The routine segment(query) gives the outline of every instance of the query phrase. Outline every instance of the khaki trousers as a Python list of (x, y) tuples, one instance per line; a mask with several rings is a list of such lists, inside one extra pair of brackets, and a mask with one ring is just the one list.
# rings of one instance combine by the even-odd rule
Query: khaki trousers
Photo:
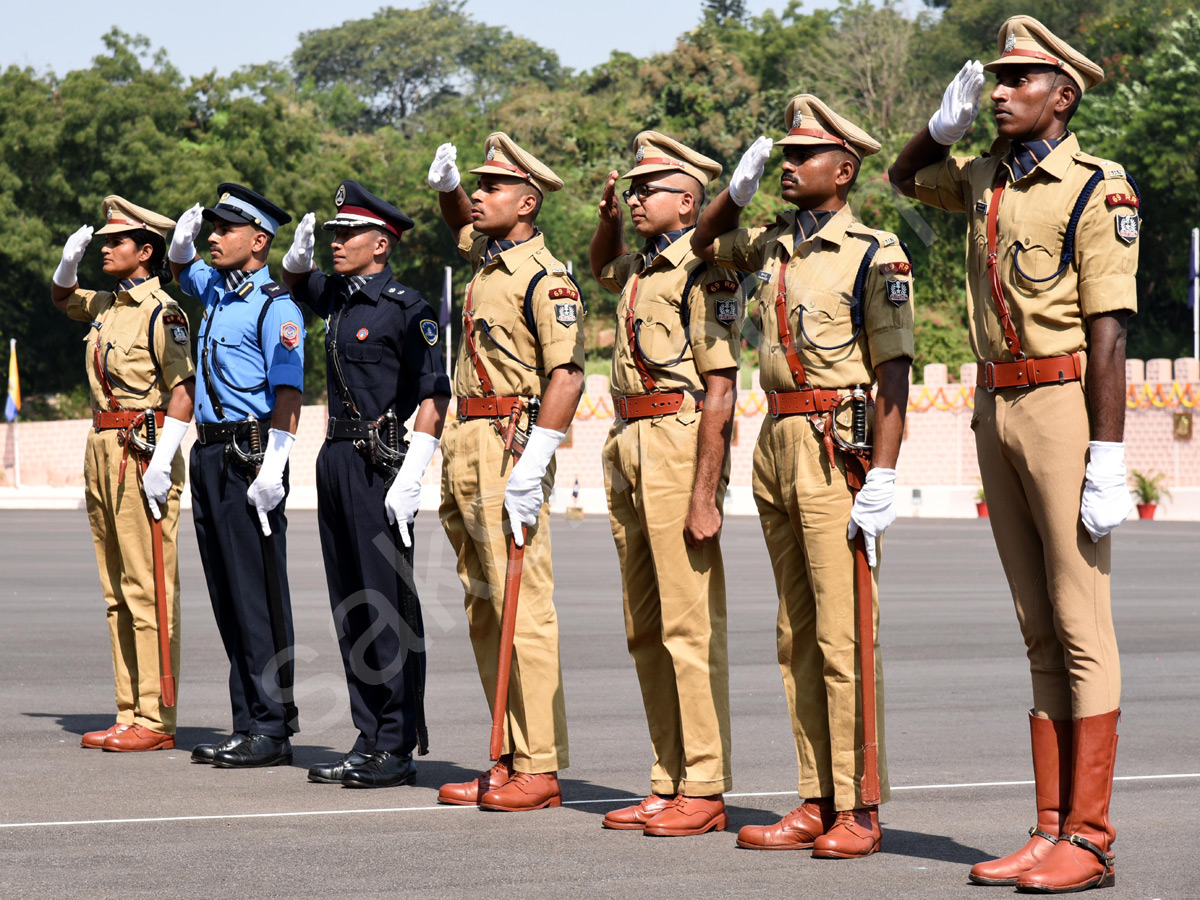
[[(780, 600), (777, 628), (778, 656), (797, 749), (799, 773), (798, 794), (803, 798), (832, 797), (838, 811), (862, 807), (863, 736), (857, 649), (854, 580), (854, 544), (846, 537), (852, 502), (841, 459), (832, 473), (822, 445), (805, 416), (766, 419), (754, 453), (753, 490), (772, 564)], [(878, 762), (882, 801), (890, 799), (885, 747), (882, 659), (877, 638), (875, 648)], [(877, 568), (873, 594), (875, 629), (878, 636)]]
[(994, 538), (1010, 587), (1031, 668), (1035, 713), (1057, 720), (1079, 719), (1109, 712), (1120, 706), (1120, 665), (1110, 603), (1111, 536), (1094, 543), (1081, 522), (1080, 511), (1090, 430), (1085, 394), (1080, 382), (1023, 390), (977, 391), (972, 425)]
[[(637, 671), (655, 757), (650, 783), (654, 793), (708, 796), (732, 789), (725, 580), (721, 551), (717, 539), (699, 550), (686, 544), (683, 531), (693, 486), (700, 419), (693, 413), (614, 424), (603, 451), (605, 479), (612, 528), (621, 567), (627, 644)], [(723, 501), (729, 472), (728, 458), (717, 492), (718, 509)]]
[[(494, 700), (510, 528), (503, 504), (505, 487), (514, 461), (489, 419), (456, 420), (447, 427), (441, 445), (443, 452), (441, 522), (457, 556), (457, 569), (464, 588), (469, 630), (490, 713)], [(557, 614), (553, 602), (553, 581), (548, 506), (542, 506), (537, 526), (528, 530), (517, 613), (503, 752), (514, 754), (513, 766), (517, 772), (536, 773), (559, 771), (569, 765), (566, 719), (558, 640)], [(553, 460), (542, 483), (547, 498), (552, 487), (555, 468)]]
[[(154, 584), (153, 547), (148, 507), (141, 489), (138, 462), (134, 453), (129, 455), (124, 483), (118, 483), (122, 453), (115, 430), (90, 431), (85, 452), (85, 494), (103, 594), (105, 598), (112, 653), (118, 723), (137, 724), (163, 734), (176, 733), (176, 708), (160, 706), (160, 669), (157, 614)], [(173, 670), (177, 683), (180, 669), (180, 592), (176, 545), (180, 493), (184, 478), (183, 455), (177, 454), (172, 466), (172, 487), (162, 511), (163, 554)]]

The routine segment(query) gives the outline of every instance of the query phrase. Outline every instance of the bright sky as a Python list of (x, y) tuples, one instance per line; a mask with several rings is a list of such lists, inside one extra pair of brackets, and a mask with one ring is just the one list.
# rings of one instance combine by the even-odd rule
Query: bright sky
[[(155, 48), (164, 47), (174, 65), (186, 75), (197, 75), (215, 67), (222, 75), (246, 64), (288, 59), (301, 32), (334, 26), (351, 19), (368, 18), (382, 6), (418, 7), (421, 0), (342, 0), (336, 4), (314, 0), (265, 0), (203, 4), (170, 2), (116, 3), (76, 0), (5, 3), (5, 39), (0, 47), (0, 70), (13, 64), (61, 74), (85, 66), (104, 49), (100, 37), (114, 25), (131, 34), (146, 34)], [(671, 49), (677, 36), (697, 25), (700, 19), (701, 0), (666, 0), (656, 3), (634, 0), (552, 3), (541, 0), (468, 0), (466, 10), (481, 21), (503, 26), (557, 52), (563, 64), (580, 71), (603, 62), (614, 48), (640, 56)], [(785, 8), (788, 0), (746, 0), (751, 15)], [(834, 0), (804, 0), (805, 11), (836, 5)], [(221, 14), (238, 15), (237, 21), (221, 18)]]

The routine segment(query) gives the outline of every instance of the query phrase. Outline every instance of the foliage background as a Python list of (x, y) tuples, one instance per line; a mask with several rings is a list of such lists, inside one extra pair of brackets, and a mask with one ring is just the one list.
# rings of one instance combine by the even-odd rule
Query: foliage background
[[(8, 337), (18, 338), (27, 411), (37, 416), (78, 414), (83, 372), (80, 342), (86, 327), (62, 318), (47, 300), (47, 283), (66, 237), (82, 224), (98, 222), (102, 197), (115, 192), (174, 217), (196, 201), (211, 203), (220, 180), (248, 183), (299, 217), (309, 209), (329, 218), (336, 184), (349, 176), (394, 202), (418, 222), (392, 260), (398, 277), (438, 304), (444, 265), (454, 265), (456, 315), (469, 272), (455, 251), (424, 176), (436, 145), (453, 139), (464, 171), (475, 163), (487, 133), (503, 129), (558, 171), (568, 188), (547, 199), (540, 223), (556, 253), (584, 271), (599, 191), (607, 171), (627, 167), (630, 141), (642, 129), (664, 130), (724, 163), (727, 178), (745, 147), (760, 133), (776, 134), (788, 97), (805, 90), (819, 95), (878, 137), (884, 151), (868, 159), (851, 202), (866, 223), (898, 232), (914, 252), (917, 278), (917, 365), (969, 361), (964, 315), (964, 221), (895, 197), (882, 174), (899, 149), (937, 106), (942, 89), (967, 57), (991, 59), (1000, 22), (1016, 12), (1032, 14), (1105, 67), (1110, 79), (1087, 96), (1072, 126), (1086, 149), (1124, 164), (1142, 188), (1144, 221), (1138, 315), (1131, 321), (1129, 355), (1174, 357), (1190, 353), (1191, 331), (1186, 292), (1188, 233), (1200, 220), (1200, 0), (932, 0), (913, 15), (893, 1), (844, 0), (836, 9), (805, 13), (797, 1), (752, 18), (739, 0), (705, 0), (696, 6), (696, 22), (670, 52), (642, 59), (618, 52), (590, 71), (572, 72), (552, 50), (465, 14), (461, 0), (431, 0), (417, 10), (382, 9), (373, 17), (302, 34), (288, 65), (249, 62), (232, 76), (185, 78), (144, 38), (112, 29), (92, 65), (58, 76), (12, 66), (0, 75), (0, 366), (7, 366)], [(590, 352), (599, 371), (616, 299), (584, 279)], [(323, 328), (309, 322), (307, 393), (320, 398), (324, 389)], [(780, 208), (772, 165), (744, 220), (769, 220)], [(988, 149), (991, 139), (986, 96), (979, 121), (956, 150), (968, 154)], [(80, 267), (81, 284), (104, 284), (95, 248)], [(271, 253), (274, 272), (291, 241), (293, 226), (284, 226)], [(318, 247), (318, 264), (330, 266), (328, 245)]]

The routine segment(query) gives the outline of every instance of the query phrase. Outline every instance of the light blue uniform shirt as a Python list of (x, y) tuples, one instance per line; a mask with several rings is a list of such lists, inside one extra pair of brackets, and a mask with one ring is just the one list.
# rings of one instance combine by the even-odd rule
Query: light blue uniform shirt
[[(268, 297), (262, 287), (272, 281), (266, 267), (257, 270), (234, 292), (225, 291), (224, 273), (197, 259), (180, 273), (179, 283), (184, 292), (200, 300), (206, 309), (198, 331), (197, 362), (198, 373), (195, 418), (198, 423), (208, 424), (248, 418), (263, 419), (271, 417), (275, 404), (275, 389), (283, 385), (303, 389), (303, 355), (305, 331), (300, 310), (289, 295), (280, 295), (270, 304), (261, 329), (261, 346), (258, 337), (258, 319)], [(214, 385), (218, 401), (224, 409), (224, 419), (218, 416), (209, 393), (209, 380)], [(202, 365), (206, 350), (208, 375), (206, 379)], [(295, 345), (291, 350), (285, 345), (295, 338)]]

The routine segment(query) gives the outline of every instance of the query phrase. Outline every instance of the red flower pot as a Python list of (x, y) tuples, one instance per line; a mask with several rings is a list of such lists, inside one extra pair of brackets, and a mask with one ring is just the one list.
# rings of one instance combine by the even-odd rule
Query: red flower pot
[(1156, 511), (1157, 504), (1153, 503), (1140, 503), (1136, 505), (1139, 519), (1153, 519)]
[(988, 507), (986, 501), (976, 502), (977, 514), (979, 518), (989, 518)]

